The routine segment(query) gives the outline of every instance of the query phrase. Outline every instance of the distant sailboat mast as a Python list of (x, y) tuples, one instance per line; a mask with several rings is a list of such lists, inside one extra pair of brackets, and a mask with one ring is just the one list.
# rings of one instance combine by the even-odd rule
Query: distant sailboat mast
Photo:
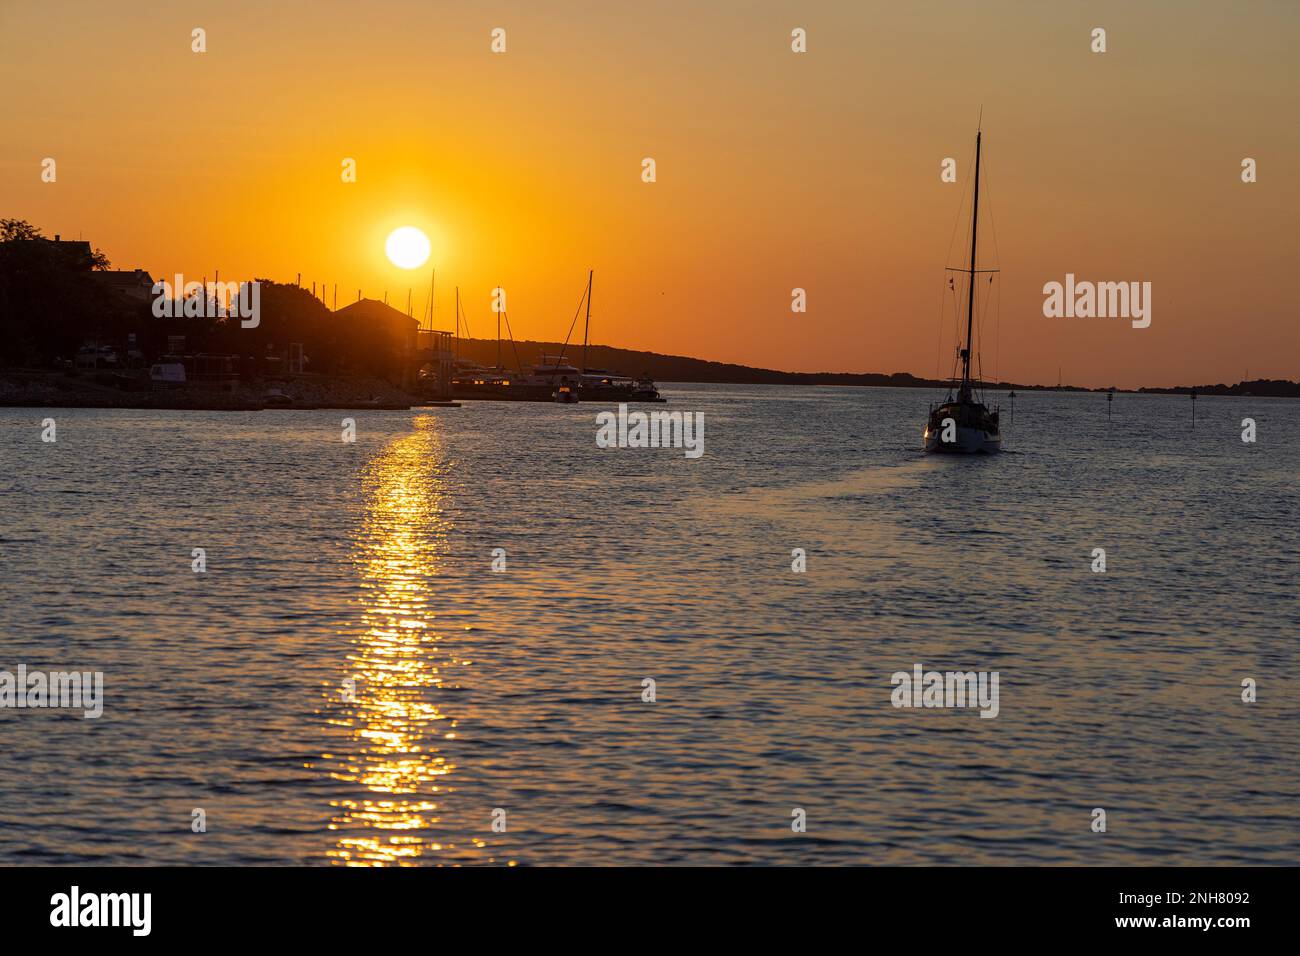
[(592, 286), (594, 277), (594, 269), (589, 271), (589, 282), (587, 292), (586, 313), (586, 317), (584, 325), (584, 339), (582, 361), (582, 371), (585, 375), (587, 368), (587, 358), (588, 336), (590, 318)]
[(974, 297), (974, 286), (976, 270), (977, 233), (981, 146), (981, 131), (977, 130), (972, 218), (972, 238), (968, 290), (968, 321), (966, 347), (962, 350), (963, 374), (959, 395), (959, 400), (966, 401), (971, 398), (970, 364), (972, 341)]

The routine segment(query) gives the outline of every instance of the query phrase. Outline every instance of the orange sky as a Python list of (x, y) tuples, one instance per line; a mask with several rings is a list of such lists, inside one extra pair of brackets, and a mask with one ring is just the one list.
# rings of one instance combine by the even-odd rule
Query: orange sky
[[(1288, 2), (717, 2), (387, 2), (57, 3), (5, 0), (0, 12), (0, 214), (100, 245), (116, 266), (173, 275), (338, 282), (340, 305), (363, 293), (403, 304), (409, 286), (421, 310), (429, 272), (402, 272), (383, 258), (383, 238), (396, 225), (417, 224), (433, 237), (441, 326), (450, 328), (452, 285), (461, 286), (474, 335), (490, 335), (489, 289), (504, 285), (517, 338), (564, 338), (589, 267), (596, 268), (593, 341), (790, 370), (947, 372), (952, 335), (941, 347), (939, 309), (946, 258), (982, 105), (990, 205), (997, 232), (1001, 314), (984, 325), (984, 372), (1012, 380), (1101, 386), (1236, 381), (1244, 376), (1300, 379), (1300, 325), (1290, 286), (1300, 224), (1300, 92), (1293, 52), (1300, 38), (1300, 4)], [(1070, 272), (1081, 279), (1152, 282), (1153, 325), (1142, 331), (1119, 319), (1044, 319), (1042, 286)], [(959, 159), (959, 183), (939, 181), (943, 157)], [(808, 54), (790, 52), (791, 28), (808, 30)], [(807, 289), (808, 314), (790, 313), (790, 290)], [(190, 30), (205, 27), (209, 52), (191, 53)], [(491, 54), (489, 32), (507, 29), (507, 54)], [(340, 182), (342, 158), (358, 160), (358, 183)], [(1108, 52), (1091, 53), (1089, 32), (1106, 27)], [(1241, 183), (1240, 161), (1257, 159), (1259, 182)], [(41, 183), (41, 159), (56, 158), (58, 182)], [(641, 159), (655, 157), (659, 181), (641, 182)]]

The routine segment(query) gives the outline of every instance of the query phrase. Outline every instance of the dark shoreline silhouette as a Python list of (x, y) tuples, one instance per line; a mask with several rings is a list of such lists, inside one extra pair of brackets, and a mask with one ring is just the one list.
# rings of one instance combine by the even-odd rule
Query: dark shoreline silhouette
[[(123, 391), (84, 375), (45, 370), (0, 368), (0, 407), (154, 409), (158, 410), (253, 411), (276, 406), (264, 402), (261, 383), (230, 395), (202, 388), (159, 392)], [(724, 364), (603, 347), (589, 348), (589, 353), (648, 357), (638, 368), (646, 370), (660, 383), (792, 386), (945, 387), (946, 381), (919, 378), (906, 374), (792, 373), (730, 365), (753, 375), (728, 377), (727, 372), (688, 377), (689, 371), (666, 377), (652, 359), (707, 365)], [(294, 400), (287, 408), (299, 410), (324, 409), (402, 409), (429, 404), (424, 397), (396, 387), (381, 379), (307, 374), (289, 382), (277, 382)], [(1300, 383), (1261, 380), (1232, 385), (1116, 390), (1122, 394), (1190, 394), (1237, 397), (1300, 398)], [(990, 391), (1061, 391), (1098, 393), (1110, 390), (999, 383), (984, 386)], [(462, 355), (473, 355), (476, 347), (496, 344), (482, 340), (461, 340)], [(524, 346), (556, 355), (557, 343), (520, 343), (522, 360)]]
[[(211, 313), (187, 317), (154, 314), (153, 278), (142, 270), (111, 270), (107, 257), (88, 242), (47, 238), (25, 221), (0, 218), (0, 406), (251, 409), (291, 403), (293, 407), (403, 408), (433, 397), (422, 378), (428, 370), (416, 318), (376, 300), (362, 299), (335, 310), (299, 284), (260, 280), (260, 314), (253, 328)], [(905, 373), (791, 372), (593, 344), (586, 349), (586, 367), (680, 383), (943, 388), (949, 382)], [(581, 362), (579, 344), (465, 338), (444, 344), (459, 356), (492, 367), (499, 360), (511, 370), (562, 354), (571, 362)], [(1156, 393), (1300, 397), (1300, 382), (1258, 380), (1249, 382), (1119, 390)], [(186, 387), (150, 391), (166, 383), (149, 381), (151, 363), (184, 363)], [(988, 391), (1107, 391), (1111, 389), (1000, 382), (983, 384)]]

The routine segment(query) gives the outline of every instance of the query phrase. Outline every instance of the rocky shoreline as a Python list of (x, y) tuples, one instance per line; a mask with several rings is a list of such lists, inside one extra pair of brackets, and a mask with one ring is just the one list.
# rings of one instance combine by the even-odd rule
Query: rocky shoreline
[[(375, 378), (330, 379), (319, 376), (303, 376), (282, 381), (242, 383), (232, 392), (191, 386), (182, 388), (152, 391), (128, 390), (105, 382), (112, 377), (90, 372), (75, 373), (26, 370), (0, 370), (0, 407), (61, 408), (98, 408), (210, 411), (230, 411), (338, 409), (384, 409), (401, 410), (432, 403)], [(284, 399), (268, 400), (268, 390), (276, 390)]]

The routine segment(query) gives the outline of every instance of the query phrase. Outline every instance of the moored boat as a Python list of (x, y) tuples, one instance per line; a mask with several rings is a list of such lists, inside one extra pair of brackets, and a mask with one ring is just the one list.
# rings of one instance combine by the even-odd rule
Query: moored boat
[(626, 402), (667, 402), (660, 395), (653, 381), (647, 375), (634, 379), (616, 372), (598, 369), (592, 369), (587, 366), (587, 359), (592, 291), (594, 283), (594, 270), (590, 270), (585, 299), (586, 303), (586, 317), (584, 323), (584, 333), (580, 396), (583, 401)]
[[(541, 355), (538, 362), (529, 366), (520, 365), (514, 374), (501, 366), (501, 325), (498, 317), (497, 342), (497, 367), (490, 368), (462, 359), (456, 358), (452, 384), (452, 396), (457, 399), (484, 399), (508, 401), (594, 401), (620, 403), (645, 402), (665, 403), (654, 383), (647, 375), (636, 379), (617, 372), (586, 367), (588, 344), (593, 273), (589, 271), (589, 281), (570, 330), (571, 336), (584, 303), (586, 307), (582, 367), (577, 367), (564, 357), (570, 340), (567, 336), (559, 355)], [(561, 388), (573, 398), (559, 398)]]

